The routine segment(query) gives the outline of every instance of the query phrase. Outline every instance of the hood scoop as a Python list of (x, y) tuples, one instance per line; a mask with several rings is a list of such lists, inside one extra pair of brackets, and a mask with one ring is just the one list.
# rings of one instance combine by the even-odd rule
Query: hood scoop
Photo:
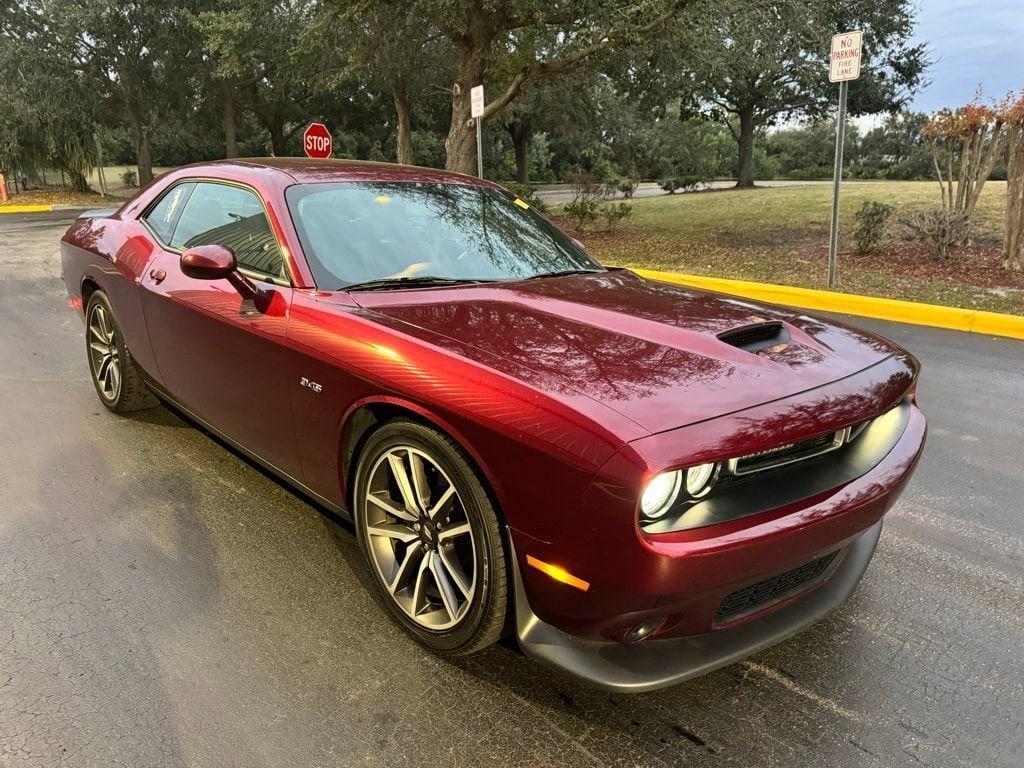
[(790, 341), (791, 337), (789, 332), (785, 325), (780, 322), (767, 322), (744, 326), (720, 333), (717, 338), (721, 341), (734, 347), (750, 352), (755, 353), (763, 349)]

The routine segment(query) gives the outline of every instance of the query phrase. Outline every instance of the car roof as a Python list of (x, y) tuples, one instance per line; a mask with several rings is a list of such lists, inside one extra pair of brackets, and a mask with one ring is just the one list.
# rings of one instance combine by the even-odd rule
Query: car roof
[(246, 170), (261, 169), (277, 171), (288, 176), (297, 183), (309, 183), (339, 181), (400, 181), (468, 184), (484, 186), (496, 186), (491, 182), (466, 175), (445, 170), (381, 162), (374, 162), (344, 159), (317, 159), (294, 157), (264, 157), (260, 158), (241, 158), (208, 162), (188, 166), (192, 172), (205, 168), (212, 170), (231, 171), (244, 175)]

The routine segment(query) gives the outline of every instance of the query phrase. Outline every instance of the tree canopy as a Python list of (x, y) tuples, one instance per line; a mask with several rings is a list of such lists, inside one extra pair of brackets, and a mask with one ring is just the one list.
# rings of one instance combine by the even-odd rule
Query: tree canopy
[[(757, 149), (773, 126), (801, 119), (820, 120), (835, 99), (824, 72), (829, 38), (836, 31), (856, 26), (865, 30), (865, 73), (849, 91), (852, 112), (896, 111), (921, 81), (926, 60), (923, 48), (909, 42), (913, 19), (912, 0), (852, 3), (847, 10), (811, 0), (169, 0), (159, 3), (100, 0), (18, 0), (0, 9), (0, 59), (6, 76), (0, 83), (0, 164), (13, 171), (60, 166), (78, 185), (95, 159), (95, 135), (101, 138), (107, 158), (137, 164), (140, 183), (148, 181), (153, 166), (240, 155), (299, 154), (301, 128), (316, 119), (332, 127), (337, 155), (437, 164), (466, 173), (475, 172), (475, 135), (469, 109), (469, 89), (485, 85), (484, 152), (488, 165), (520, 180), (562, 176), (579, 167), (603, 176), (737, 176), (741, 184), (752, 183), (757, 170), (789, 172), (814, 165), (793, 165), (793, 151)], [(871, 138), (879, 164), (893, 154), (883, 143), (907, 128), (895, 122)]]

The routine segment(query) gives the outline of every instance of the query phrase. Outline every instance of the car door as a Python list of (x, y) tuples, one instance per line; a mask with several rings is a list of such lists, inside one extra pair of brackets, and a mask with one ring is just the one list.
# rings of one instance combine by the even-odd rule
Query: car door
[[(164, 388), (182, 406), (259, 458), (296, 479), (301, 479), (287, 386), (295, 377), (290, 369), (295, 365), (285, 343), (293, 291), (279, 244), (269, 224), (263, 201), (254, 189), (228, 182), (198, 180), (183, 182), (172, 187), (141, 217), (159, 246), (142, 280), (142, 304), (152, 347)], [(188, 248), (211, 243), (232, 248), (240, 270), (270, 298), (262, 312), (243, 298), (227, 280), (201, 280), (188, 277), (180, 269), (180, 256)]]

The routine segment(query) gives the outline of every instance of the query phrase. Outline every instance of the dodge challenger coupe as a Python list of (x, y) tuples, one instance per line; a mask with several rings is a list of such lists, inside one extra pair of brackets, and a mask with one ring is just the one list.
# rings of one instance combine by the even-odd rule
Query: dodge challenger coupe
[(352, 521), (382, 601), (405, 629), (431, 650), (450, 655), (477, 652), (513, 630), (526, 654), (585, 681), (616, 691), (648, 691), (706, 673), (781, 640), (826, 615), (852, 592), (871, 559), (886, 512), (910, 479), (927, 431), (915, 397), (918, 362), (887, 340), (806, 314), (643, 278), (628, 270), (605, 268), (525, 201), (492, 183), (441, 171), (382, 164), (281, 159), (218, 162), (176, 169), (116, 210), (85, 213), (62, 240), (63, 273), (72, 306), (83, 311), (88, 361), (97, 396), (115, 414), (167, 403), (324, 506)]

